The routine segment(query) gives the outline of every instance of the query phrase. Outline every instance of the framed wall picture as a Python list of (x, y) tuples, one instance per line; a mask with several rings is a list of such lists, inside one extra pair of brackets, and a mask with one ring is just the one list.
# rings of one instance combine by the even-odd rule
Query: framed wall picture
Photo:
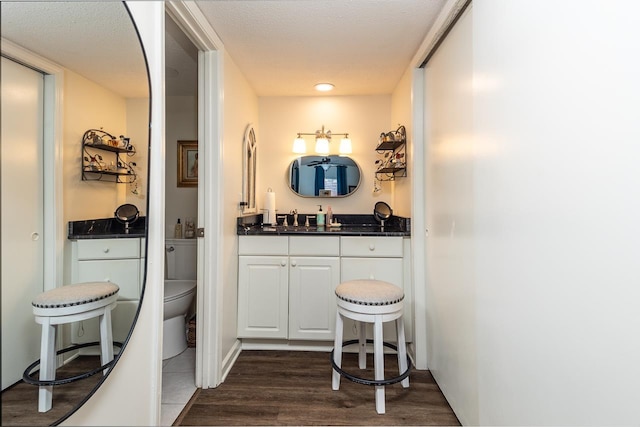
[(178, 159), (177, 180), (178, 178), (177, 187), (184, 187), (197, 186), (198, 182), (198, 145), (197, 141), (178, 141)]

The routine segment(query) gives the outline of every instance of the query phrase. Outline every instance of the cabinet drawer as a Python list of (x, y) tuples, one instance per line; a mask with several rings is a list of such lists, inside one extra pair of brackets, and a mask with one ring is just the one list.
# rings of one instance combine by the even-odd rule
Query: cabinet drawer
[(239, 236), (239, 240), (238, 255), (288, 255), (288, 238), (285, 236)]
[(95, 259), (109, 259), (132, 258), (139, 258), (140, 254), (140, 239), (107, 239), (85, 240), (77, 240), (77, 250), (78, 260)]
[(342, 237), (341, 238), (341, 256), (368, 257), (402, 257), (403, 253), (403, 241), (402, 237), (367, 237), (363, 236), (359, 237)]
[(289, 255), (306, 256), (339, 256), (340, 252), (340, 240), (339, 236), (291, 236), (289, 242)]
[(404, 288), (403, 272), (403, 260), (399, 258), (384, 258), (380, 259), (362, 258), (341, 258), (341, 282), (360, 279), (380, 280), (388, 282)]

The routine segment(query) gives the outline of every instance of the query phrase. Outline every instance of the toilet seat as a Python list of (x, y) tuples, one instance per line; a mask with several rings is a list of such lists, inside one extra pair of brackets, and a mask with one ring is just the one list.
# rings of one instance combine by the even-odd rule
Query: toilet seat
[[(165, 282), (165, 288), (164, 303), (169, 302), (180, 298), (184, 296), (194, 292), (196, 287), (196, 281), (190, 280), (174, 280)], [(169, 286), (167, 282), (171, 283)]]

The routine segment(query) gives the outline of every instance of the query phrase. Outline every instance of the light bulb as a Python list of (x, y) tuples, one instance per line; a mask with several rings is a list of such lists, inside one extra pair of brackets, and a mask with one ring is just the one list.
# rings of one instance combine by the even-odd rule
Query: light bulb
[(339, 148), (339, 153), (342, 154), (351, 154), (352, 152), (352, 147), (351, 140), (347, 137), (343, 138), (342, 137)]
[(329, 152), (329, 143), (328, 139), (324, 138), (317, 138), (316, 140), (316, 144), (315, 149), (316, 153), (324, 154), (328, 154)]
[(293, 146), (293, 150), (292, 148), (293, 153), (303, 154), (306, 153), (306, 144), (304, 140), (304, 139), (299, 136), (294, 140)]

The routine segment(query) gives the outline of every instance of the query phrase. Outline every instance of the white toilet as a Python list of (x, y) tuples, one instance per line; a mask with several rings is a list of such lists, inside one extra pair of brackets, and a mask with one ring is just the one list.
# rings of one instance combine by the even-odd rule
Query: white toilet
[(197, 257), (196, 239), (166, 239), (165, 244), (166, 262), (164, 286), (163, 360), (173, 357), (183, 352), (187, 347), (187, 340), (186, 317), (190, 310), (196, 291)]

